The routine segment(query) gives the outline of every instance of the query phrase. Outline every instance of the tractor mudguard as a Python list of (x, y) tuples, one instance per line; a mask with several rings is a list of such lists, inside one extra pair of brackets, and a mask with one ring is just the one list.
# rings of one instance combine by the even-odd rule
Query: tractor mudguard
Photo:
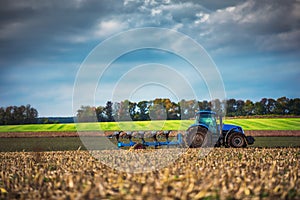
[(231, 128), (231, 129), (227, 131), (223, 139), (223, 144), (226, 146), (228, 143), (228, 138), (231, 133), (233, 133), (233, 132), (235, 128)]

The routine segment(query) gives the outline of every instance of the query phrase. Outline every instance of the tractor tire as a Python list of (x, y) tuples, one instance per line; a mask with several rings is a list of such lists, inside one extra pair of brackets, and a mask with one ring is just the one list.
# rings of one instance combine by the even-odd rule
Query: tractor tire
[(215, 147), (221, 147), (221, 142), (219, 141), (218, 140), (214, 146)]
[(200, 126), (195, 126), (197, 127), (192, 127), (187, 130), (186, 142), (188, 147), (192, 148), (196, 148), (205, 147), (207, 145), (208, 141), (208, 140), (207, 136), (209, 131), (205, 128)]
[(250, 136), (246, 136), (247, 144), (250, 145), (254, 144), (255, 140), (254, 137)]
[(138, 143), (136, 144), (129, 149), (132, 149), (133, 150), (146, 149), (144, 145), (140, 143)]
[(235, 148), (239, 148), (246, 147), (247, 144), (246, 143), (244, 135), (241, 135), (243, 134), (236, 132), (231, 133), (228, 137), (227, 142), (228, 146)]

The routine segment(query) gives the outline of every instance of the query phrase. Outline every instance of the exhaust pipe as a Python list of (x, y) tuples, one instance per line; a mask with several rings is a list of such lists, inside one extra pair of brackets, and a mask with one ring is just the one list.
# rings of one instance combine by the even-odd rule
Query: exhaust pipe
[(222, 135), (223, 125), (222, 117), (220, 114), (219, 118), (220, 124), (220, 129), (219, 127), (220, 131), (219, 129), (220, 135), (221, 136)]

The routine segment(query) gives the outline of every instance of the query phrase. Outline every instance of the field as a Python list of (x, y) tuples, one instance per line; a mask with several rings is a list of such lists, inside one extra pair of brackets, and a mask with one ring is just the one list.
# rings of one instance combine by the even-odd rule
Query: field
[[(182, 154), (177, 160), (172, 160), (167, 167), (141, 173), (127, 173), (119, 171), (100, 162), (90, 155), (88, 151), (28, 152), (12, 152), (0, 153), (0, 190), (2, 199), (300, 199), (300, 148), (286, 148), (264, 149), (258, 148), (236, 149), (215, 148), (204, 157), (200, 157), (203, 149), (190, 149)], [(134, 153), (127, 151), (109, 151), (109, 152), (99, 151), (92, 152), (96, 154), (109, 155), (113, 154), (122, 159), (113, 159), (109, 156), (103, 159), (116, 166), (121, 165), (123, 160), (130, 160), (126, 164), (126, 171), (136, 172), (136, 154), (144, 155), (146, 150), (138, 150)], [(154, 162), (164, 161), (168, 159), (164, 151), (171, 151), (171, 149), (158, 150), (153, 158), (144, 161), (150, 165)]]
[[(0, 126), (0, 132), (54, 132), (60, 131), (70, 132), (75, 131), (78, 129), (84, 131), (88, 131), (103, 130), (107, 131), (120, 130), (185, 130), (195, 121), (191, 120), (169, 120), (165, 121), (145, 121), (123, 122), (113, 122), (91, 123), (65, 124), (44, 124), (22, 125), (14, 125)], [(300, 118), (272, 118), (264, 119), (259, 118), (255, 119), (229, 119), (225, 120), (225, 123), (238, 125), (243, 127), (245, 131), (246, 130), (300, 130)]]
[[(73, 150), (77, 150), (79, 147), (82, 151), (86, 149), (79, 137), (41, 137), (27, 138), (21, 137), (23, 138), (0, 138), (0, 152), (26, 151), (54, 151)], [(248, 146), (251, 147), (300, 147), (300, 137), (255, 137), (255, 141), (254, 145)], [(107, 143), (98, 137), (86, 137), (85, 140), (89, 145), (89, 149), (99, 150), (105, 148)], [(116, 145), (116, 139), (114, 138), (109, 140)], [(124, 140), (127, 142), (129, 140)], [(141, 140), (136, 140), (139, 142)]]
[[(250, 148), (239, 149), (225, 148), (183, 149), (179, 155), (177, 148), (136, 150), (99, 150), (107, 148), (106, 137), (89, 136), (84, 139), (89, 142), (89, 148), (93, 150), (88, 152), (79, 137), (69, 137), (77, 134), (75, 124), (46, 124), (40, 125), (0, 126), (0, 137), (11, 134), (12, 137), (0, 138), (0, 199), (152, 199), (271, 199), (300, 199), (300, 137), (255, 137), (256, 141)], [(94, 130), (112, 131), (117, 130), (185, 130), (193, 121), (188, 120), (184, 121), (167, 121), (88, 123), (77, 124), (78, 128), (89, 133), (98, 133)], [(234, 119), (226, 120), (225, 123), (240, 125), (249, 133), (257, 132), (270, 133), (290, 132), (299, 134), (300, 128), (300, 118), (293, 118), (285, 119), (280, 118), (276, 119)], [(116, 144), (115, 138), (109, 140)], [(64, 133), (66, 137), (60, 137)], [(99, 143), (99, 139), (105, 142)], [(177, 157), (171, 157), (177, 153)], [(97, 160), (97, 155), (101, 161)]]

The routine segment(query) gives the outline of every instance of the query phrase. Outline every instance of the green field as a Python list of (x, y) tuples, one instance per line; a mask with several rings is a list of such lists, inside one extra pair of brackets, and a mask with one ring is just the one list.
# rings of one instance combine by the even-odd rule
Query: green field
[[(106, 131), (121, 130), (186, 130), (193, 122), (193, 120), (169, 120), (167, 121), (145, 121), (123, 122), (113, 122), (91, 123), (65, 124), (44, 124), (22, 125), (12, 125), (0, 126), (0, 132), (34, 132), (57, 131), (76, 131), (77, 129), (83, 131), (89, 131), (102, 130)], [(231, 119), (225, 120), (225, 123), (238, 125), (244, 128), (244, 130), (300, 130), (300, 118), (269, 118), (267, 119)]]
[(271, 118), (267, 119), (235, 119), (225, 120), (225, 123), (238, 125), (242, 127), (243, 127), (244, 130), (300, 130), (300, 118)]

